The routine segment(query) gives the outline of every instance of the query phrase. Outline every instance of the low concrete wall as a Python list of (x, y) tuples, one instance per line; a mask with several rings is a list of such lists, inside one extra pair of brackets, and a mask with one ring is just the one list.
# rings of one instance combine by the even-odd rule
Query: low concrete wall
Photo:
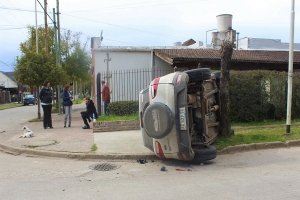
[(139, 120), (128, 120), (124, 121), (116, 121), (106, 122), (108, 121), (100, 122), (93, 122), (93, 132), (110, 132), (115, 131), (132, 130), (139, 130), (140, 128), (140, 124)]

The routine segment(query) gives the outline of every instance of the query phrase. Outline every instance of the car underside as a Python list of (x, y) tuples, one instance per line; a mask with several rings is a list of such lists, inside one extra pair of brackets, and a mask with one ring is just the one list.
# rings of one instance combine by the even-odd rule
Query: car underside
[(175, 72), (162, 77), (155, 78), (150, 84), (149, 88), (144, 89), (140, 93), (139, 109), (141, 121), (141, 128), (144, 144), (148, 148), (154, 152), (159, 158), (171, 158), (181, 160), (189, 160), (206, 161), (216, 158), (216, 149), (209, 145), (218, 137), (220, 126), (220, 108), (219, 91), (217, 83), (219, 77), (219, 73), (211, 73), (208, 68), (203, 68), (181, 72)]

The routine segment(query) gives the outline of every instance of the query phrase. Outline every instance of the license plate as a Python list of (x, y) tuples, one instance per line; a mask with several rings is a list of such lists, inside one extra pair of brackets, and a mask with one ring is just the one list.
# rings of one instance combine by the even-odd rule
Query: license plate
[(179, 113), (180, 127), (181, 130), (187, 130), (186, 123), (186, 111), (185, 107), (181, 107), (183, 108), (179, 108)]

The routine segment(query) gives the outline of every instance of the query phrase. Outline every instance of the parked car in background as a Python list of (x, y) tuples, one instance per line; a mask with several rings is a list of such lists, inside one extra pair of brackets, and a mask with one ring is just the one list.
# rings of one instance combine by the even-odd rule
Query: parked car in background
[(37, 98), (33, 95), (26, 95), (23, 100), (23, 105), (29, 105), (30, 104), (37, 105)]
[(139, 97), (139, 103), (140, 123), (144, 146), (148, 148), (161, 158), (171, 158), (181, 160), (203, 162), (216, 158), (216, 148), (210, 145), (215, 141), (220, 131), (220, 113), (219, 84), (220, 72), (213, 73), (207, 68), (201, 68), (182, 72), (176, 72), (160, 77), (156, 78), (150, 83), (149, 87), (141, 91)]

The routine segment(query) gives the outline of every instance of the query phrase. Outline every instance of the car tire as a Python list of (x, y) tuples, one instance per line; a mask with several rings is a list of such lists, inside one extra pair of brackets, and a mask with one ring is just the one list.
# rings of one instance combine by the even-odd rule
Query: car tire
[(156, 103), (149, 105), (146, 109), (144, 113), (143, 119), (144, 129), (148, 136), (156, 139), (160, 139), (164, 137), (169, 134), (173, 126), (174, 122), (174, 117), (170, 109), (167, 105), (160, 103), (156, 102)]
[[(221, 73), (220, 71), (216, 71), (218, 72), (213, 72), (213, 73), (215, 76), (217, 81), (220, 81)], [(231, 76), (229, 72), (229, 81), (231, 78)]]
[(189, 77), (189, 82), (196, 82), (210, 79), (211, 77), (211, 72), (209, 68), (198, 68), (200, 69), (196, 69), (185, 71), (185, 73), (187, 73)]
[(197, 148), (193, 148), (193, 150), (195, 154), (193, 161), (194, 162), (200, 163), (203, 162), (211, 160), (215, 158), (216, 158), (217, 154), (216, 148), (213, 146), (205, 146), (207, 147)]
[(216, 80), (219, 80), (221, 76), (221, 72), (219, 71), (217, 72), (213, 72), (214, 76), (215, 74)]

